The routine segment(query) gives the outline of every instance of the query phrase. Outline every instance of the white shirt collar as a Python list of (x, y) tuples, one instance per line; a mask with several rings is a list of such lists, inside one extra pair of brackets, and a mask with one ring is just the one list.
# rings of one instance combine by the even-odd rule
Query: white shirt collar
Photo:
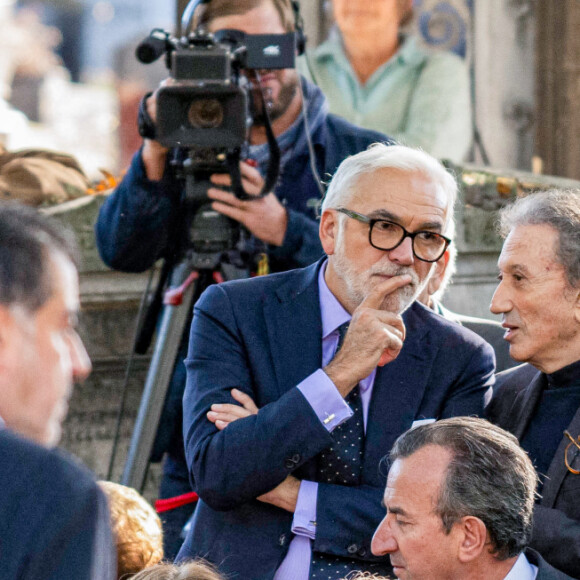
[(505, 580), (535, 580), (539, 569), (528, 561), (524, 553), (521, 553), (509, 573), (505, 578)]

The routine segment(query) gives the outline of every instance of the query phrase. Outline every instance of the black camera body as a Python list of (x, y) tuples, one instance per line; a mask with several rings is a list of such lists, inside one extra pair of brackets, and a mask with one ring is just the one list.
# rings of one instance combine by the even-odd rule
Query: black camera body
[[(213, 34), (200, 29), (178, 39), (161, 29), (156, 29), (137, 47), (136, 56), (143, 63), (151, 63), (163, 55), (171, 76), (156, 93), (156, 120), (153, 138), (163, 145), (173, 150), (171, 163), (177, 177), (185, 183), (180, 212), (182, 223), (178, 228), (184, 232), (186, 240), (180, 244), (186, 249), (192, 249), (194, 268), (211, 269), (219, 263), (224, 252), (236, 248), (242, 234), (238, 223), (212, 209), (206, 190), (211, 187), (210, 176), (215, 173), (229, 173), (232, 180), (231, 191), (241, 200), (256, 199), (267, 194), (275, 185), (279, 173), (280, 151), (271, 127), (263, 92), (258, 83), (245, 71), (291, 68), (295, 66), (296, 36), (294, 32), (283, 34), (249, 35), (239, 30), (221, 30)], [(250, 196), (244, 189), (240, 169), (240, 160), (244, 158), (249, 146), (249, 133), (253, 122), (254, 98), (260, 98), (266, 119), (266, 129), (270, 157), (262, 192)]]
[(178, 40), (161, 29), (154, 29), (151, 34), (137, 49), (137, 58), (143, 62), (151, 62), (165, 53), (167, 66), (171, 79), (157, 94), (157, 109), (156, 140), (166, 147), (209, 148), (230, 149), (240, 147), (246, 142), (249, 128), (251, 124), (252, 86), (243, 69), (265, 70), (295, 67), (295, 33), (258, 35), (249, 35), (237, 30), (222, 30), (214, 35), (203, 31), (196, 31)]

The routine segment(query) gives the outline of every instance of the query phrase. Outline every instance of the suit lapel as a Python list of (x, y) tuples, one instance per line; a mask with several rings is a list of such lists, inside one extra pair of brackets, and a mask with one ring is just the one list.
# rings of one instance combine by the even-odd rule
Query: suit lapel
[(311, 373), (320, 368), (322, 357), (322, 328), (317, 277), (321, 262), (301, 271), (298, 277), (289, 281), (278, 289), (275, 295), (269, 296), (264, 307), (267, 328), (271, 346), (272, 360), (280, 396), (299, 383)]
[(519, 392), (515, 399), (512, 407), (513, 411), (508, 416), (505, 429), (512, 432), (520, 441), (528, 426), (528, 425), (534, 414), (535, 409), (541, 397), (545, 384), (546, 379), (542, 373), (538, 373), (525, 389)]
[(388, 454), (396, 438), (402, 433), (410, 428), (417, 415), (426, 388), (437, 349), (430, 343), (430, 329), (413, 308), (405, 317), (407, 333), (403, 349), (395, 361), (377, 370), (368, 415), (363, 468), (363, 480), (370, 482), (378, 482), (379, 477), (386, 474), (386, 469), (380, 469), (385, 472), (381, 474), (377, 468), (382, 458)]
[[(563, 436), (550, 465), (547, 474), (547, 478), (543, 487), (541, 505), (552, 508), (564, 479), (569, 472), (565, 464), (565, 449), (570, 442), (568, 438)], [(568, 430), (573, 437), (577, 437), (580, 433), (580, 407), (576, 412), (568, 428)], [(580, 475), (575, 475), (572, 477), (580, 477)], [(571, 455), (568, 457), (573, 457), (576, 455)]]

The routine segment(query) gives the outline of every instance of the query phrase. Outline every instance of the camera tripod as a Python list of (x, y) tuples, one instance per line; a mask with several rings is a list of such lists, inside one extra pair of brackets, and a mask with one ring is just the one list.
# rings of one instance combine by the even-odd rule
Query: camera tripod
[[(186, 160), (177, 159), (175, 163), (184, 181), (184, 192), (170, 234), (169, 246), (174, 249), (171, 256), (166, 258), (155, 293), (135, 341), (133, 352), (141, 355), (147, 351), (157, 327), (157, 336), (123, 473), (120, 483), (143, 491), (151, 455), (173, 373), (176, 365), (182, 339), (192, 315), (193, 306), (203, 291), (211, 284), (234, 278), (247, 277), (260, 252), (242, 251), (248, 234), (238, 223), (212, 209), (207, 193), (211, 174), (228, 172), (232, 178), (233, 188), (239, 198), (250, 198), (242, 189), (238, 158), (223, 161), (209, 160), (206, 154), (190, 151)], [(277, 178), (279, 166), (279, 150), (274, 138), (272, 158), (264, 187), (265, 192), (270, 189)], [(120, 420), (109, 469), (109, 479), (113, 467), (119, 432)]]
[[(199, 268), (199, 257), (193, 253), (174, 267), (168, 277), (168, 289), (162, 293), (162, 305), (159, 315), (149, 317), (157, 322), (157, 335), (151, 361), (147, 375), (123, 473), (120, 483), (137, 489), (142, 492), (144, 487), (151, 456), (171, 381), (176, 365), (182, 363), (178, 358), (181, 342), (192, 316), (193, 306), (199, 297), (209, 285), (240, 277), (240, 273), (245, 271), (233, 265), (221, 262), (220, 255), (214, 255), (212, 263), (207, 261), (207, 256), (202, 257), (206, 267)], [(147, 350), (151, 337), (142, 336), (136, 340), (136, 352), (143, 353)], [(142, 327), (146, 336), (150, 332), (145, 321)]]
[(157, 338), (145, 384), (124, 470), (120, 483), (143, 491), (150, 458), (175, 365), (180, 363), (177, 359), (181, 341), (191, 315), (193, 305), (208, 285), (221, 282), (225, 279), (219, 269), (207, 269), (197, 270), (193, 268), (189, 260), (185, 260), (174, 269), (169, 281), (169, 288), (164, 294), (163, 307), (157, 332)]
[[(210, 176), (217, 173), (229, 173), (232, 184), (231, 189), (238, 199), (245, 200), (259, 199), (274, 190), (280, 171), (280, 149), (273, 131), (263, 90), (257, 90), (257, 97), (261, 103), (269, 153), (269, 158), (263, 185), (258, 195), (250, 195), (244, 189), (240, 168), (240, 161), (249, 143), (229, 148), (211, 146), (210, 142), (184, 149), (177, 147), (171, 164), (178, 177), (184, 181), (182, 198), (175, 214), (175, 223), (171, 224), (169, 246), (174, 251), (165, 261), (154, 297), (136, 338), (133, 353), (144, 354), (147, 350), (159, 319), (158, 334), (139, 409), (121, 482), (142, 491), (147, 473), (150, 458), (182, 338), (194, 303), (209, 284), (240, 275), (221, 276), (229, 264), (223, 256), (234, 253), (230, 272), (234, 274), (236, 266), (246, 270), (258, 253), (245, 251), (243, 247), (245, 230), (235, 221), (213, 210), (207, 192), (211, 185)], [(118, 441), (127, 385), (126, 384), (107, 478), (111, 478)], [(171, 290), (163, 296), (163, 290), (168, 280)]]

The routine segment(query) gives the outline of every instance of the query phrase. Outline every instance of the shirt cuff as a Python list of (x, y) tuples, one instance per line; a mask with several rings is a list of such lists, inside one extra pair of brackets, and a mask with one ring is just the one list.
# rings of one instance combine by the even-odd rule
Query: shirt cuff
[(315, 412), (319, 419), (326, 429), (330, 432), (339, 425), (350, 418), (353, 414), (352, 410), (342, 397), (331, 380), (322, 369), (319, 369), (302, 381), (297, 387), (301, 392)]
[(296, 535), (308, 537), (314, 541), (316, 534), (316, 517), (317, 513), (316, 509), (317, 501), (318, 483), (305, 480), (303, 480), (300, 485), (296, 506), (293, 519), (291, 532)]

